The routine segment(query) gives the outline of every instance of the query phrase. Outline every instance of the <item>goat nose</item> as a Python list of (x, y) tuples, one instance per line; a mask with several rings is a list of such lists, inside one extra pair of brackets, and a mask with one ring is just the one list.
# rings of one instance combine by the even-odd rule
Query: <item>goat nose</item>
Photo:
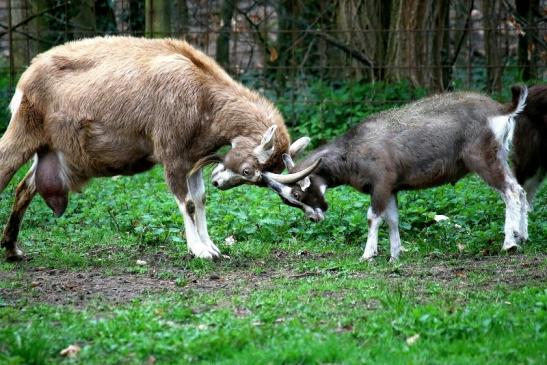
[(214, 187), (218, 188), (219, 184), (217, 181), (213, 181), (212, 184)]

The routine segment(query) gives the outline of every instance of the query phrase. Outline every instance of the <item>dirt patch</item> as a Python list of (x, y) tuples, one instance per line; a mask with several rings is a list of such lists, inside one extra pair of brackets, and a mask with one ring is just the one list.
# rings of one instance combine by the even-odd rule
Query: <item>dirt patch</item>
[(514, 255), (510, 256), (495, 256), (464, 258), (459, 258), (448, 262), (438, 259), (434, 259), (418, 264), (404, 264), (390, 275), (395, 278), (415, 277), (423, 281), (438, 283), (442, 285), (456, 285), (460, 287), (467, 287), (472, 286), (476, 288), (488, 289), (500, 285), (506, 285), (516, 288), (539, 283), (545, 283), (547, 279), (547, 255), (539, 254), (535, 256)]
[(153, 278), (134, 275), (120, 275), (108, 276), (97, 270), (77, 272), (70, 272), (61, 270), (43, 269), (26, 269), (18, 280), (16, 273), (0, 272), (0, 280), (5, 283), (14, 282), (18, 285), (13, 288), (0, 288), (0, 295), (9, 303), (14, 303), (24, 299), (55, 304), (70, 304), (78, 307), (89, 302), (103, 299), (112, 303), (127, 302), (143, 295), (157, 293), (175, 288), (175, 282), (166, 280), (160, 280)]
[(210, 274), (200, 277), (191, 272), (183, 272), (178, 269), (177, 274), (182, 280), (168, 280), (159, 278), (157, 273), (153, 271), (148, 274), (135, 274), (131, 273), (107, 274), (97, 269), (75, 272), (55, 269), (33, 268), (24, 268), (20, 271), (12, 272), (0, 271), (0, 282), (7, 286), (0, 289), (0, 299), (11, 305), (15, 305), (19, 302), (24, 301), (38, 302), (61, 305), (71, 305), (77, 307), (83, 307), (90, 303), (101, 302), (112, 304), (124, 303), (144, 296), (165, 293), (196, 291), (216, 291), (220, 290), (228, 292), (248, 292), (267, 285), (271, 280), (272, 276), (266, 273), (255, 274), (246, 272), (234, 272), (218, 274)]
[[(164, 278), (165, 270), (158, 272), (153, 269), (146, 274), (125, 273), (107, 274), (98, 269), (77, 272), (31, 267), (28, 262), (18, 270), (10, 272), (0, 270), (0, 282), (4, 287), (0, 289), (0, 298), (9, 305), (27, 301), (81, 307), (97, 302), (112, 304), (124, 303), (144, 296), (165, 293), (200, 291), (221, 291), (228, 297), (235, 294), (244, 295), (260, 289), (275, 289), (276, 279), (305, 280), (311, 277), (320, 277), (333, 274), (333, 270), (329, 269), (309, 272), (296, 272), (290, 268), (290, 255), (284, 252), (274, 252), (276, 261), (287, 261), (274, 269), (255, 272), (237, 269), (223, 270), (203, 276), (199, 276), (189, 270), (169, 269), (170, 277), (180, 278), (171, 280)], [(435, 258), (418, 263), (406, 262), (389, 270), (373, 273), (364, 264), (361, 270), (348, 274), (356, 278), (377, 275), (380, 280), (405, 281), (411, 278), (417, 283), (416, 291), (424, 290), (431, 282), (444, 286), (475, 290), (485, 290), (500, 285), (507, 285), (511, 287), (521, 287), (529, 285), (544, 285), (547, 280), (547, 255), (526, 256), (525, 255), (502, 257), (462, 258), (446, 260)], [(333, 292), (321, 294), (334, 297), (338, 294)]]

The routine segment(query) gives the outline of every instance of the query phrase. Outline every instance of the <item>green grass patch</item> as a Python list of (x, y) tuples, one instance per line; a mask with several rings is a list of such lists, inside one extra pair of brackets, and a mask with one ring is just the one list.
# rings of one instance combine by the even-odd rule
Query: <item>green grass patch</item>
[[(301, 212), (283, 205), (275, 195), (265, 189), (242, 187), (223, 192), (208, 186), (208, 214), (211, 236), (231, 259), (215, 262), (188, 258), (179, 212), (163, 181), (161, 168), (131, 178), (95, 179), (81, 195), (72, 195), (69, 208), (63, 218), (55, 219), (40, 197), (31, 204), (21, 231), (21, 246), (32, 260), (21, 264), (0, 264), (0, 364), (42, 364), (65, 363), (100, 364), (170, 364), (203, 363), (246, 364), (371, 363), (400, 364), (520, 363), (545, 364), (546, 288), (546, 190), (541, 190), (530, 218), (530, 240), (524, 247), (524, 253), (510, 258), (499, 253), (503, 237), (504, 206), (500, 197), (476, 177), (467, 178), (453, 186), (400, 194), (401, 234), (406, 251), (399, 264), (389, 264), (387, 229), (382, 229), (379, 258), (373, 265), (359, 262), (367, 232), (365, 215), (370, 199), (345, 187), (328, 192), (329, 209), (327, 219), (319, 225), (307, 221)], [(6, 222), (16, 178), (0, 198), (0, 219)], [(83, 349), (75, 358), (66, 359), (58, 353), (72, 343)], [(434, 214), (448, 215), (449, 221), (434, 223)], [(234, 236), (235, 244), (226, 245), (224, 238)], [(146, 260), (147, 265), (137, 265), (137, 260)]]

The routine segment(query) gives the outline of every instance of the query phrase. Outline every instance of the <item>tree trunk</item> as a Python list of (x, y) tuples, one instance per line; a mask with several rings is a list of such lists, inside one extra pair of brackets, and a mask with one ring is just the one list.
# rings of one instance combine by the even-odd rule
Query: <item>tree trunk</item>
[[(293, 29), (296, 5), (290, 0), (279, 0), (277, 5), (278, 23), (278, 28), (277, 43), (276, 47), (278, 55), (277, 59), (273, 62), (269, 63), (269, 65), (277, 67), (275, 73), (278, 91), (283, 90), (288, 78), (288, 68), (293, 57), (291, 52), (292, 40), (291, 30)], [(264, 58), (268, 60), (267, 50), (265, 50)]]
[(177, 21), (177, 28), (175, 29), (176, 33), (180, 36), (187, 36), (189, 32), (189, 11), (188, 7), (187, 0), (177, 0), (175, 6), (175, 10), (178, 18)]
[(502, 86), (503, 61), (501, 51), (502, 50), (498, 28), (499, 10), (500, 7), (499, 0), (482, 1), (484, 30), (485, 52), (486, 71), (487, 76), (486, 85), (488, 92), (501, 92)]
[(117, 33), (117, 28), (115, 15), (114, 10), (110, 5), (112, 1), (104, 0), (96, 0), (95, 3), (95, 8), (96, 30), (101, 34), (113, 34)]
[(91, 0), (74, 0), (70, 3), (75, 15), (73, 17), (69, 18), (72, 30), (73, 39), (77, 39), (96, 36), (95, 7), (95, 1)]
[(132, 34), (136, 36), (140, 36), (144, 35), (145, 29), (145, 7), (143, 2), (139, 0), (129, 0), (129, 12), (128, 23), (129, 29)]
[(221, 7), (221, 25), (218, 36), (217, 40), (216, 59), (219, 64), (225, 68), (230, 68), (230, 42), (232, 19), (233, 15), (235, 11), (236, 4), (236, 0), (224, 0)]
[[(47, 36), (37, 36), (35, 40), (30, 40), (30, 52), (32, 57), (50, 48), (49, 40)], [(29, 28), (33, 34), (37, 35), (41, 35), (47, 32), (48, 28), (48, 23), (44, 14), (33, 19), (29, 24)], [(31, 13), (34, 14), (38, 14), (46, 10), (50, 5), (47, 0), (34, 0), (30, 1)]]
[(170, 15), (170, 1), (166, 0), (145, 0), (145, 33), (148, 38), (158, 38), (169, 37), (171, 32)]
[(428, 86), (425, 80), (428, 71), (424, 70), (424, 65), (428, 65), (427, 48), (427, 32), (425, 32), (428, 18), (428, 2), (417, 0), (393, 0), (392, 7), (390, 25), (387, 47), (386, 62), (390, 67), (386, 72), (386, 79), (393, 81), (409, 80), (412, 86)]
[[(10, 55), (13, 69), (11, 70), (15, 76), (15, 74), (19, 73), (20, 69), (29, 64), (30, 58), (28, 50), (29, 46), (29, 40), (25, 34), (28, 34), (28, 26), (24, 25), (19, 27), (11, 32)], [(11, 0), (11, 11), (11, 25), (12, 27), (25, 20), (28, 16), (29, 11), (27, 9), (25, 0)]]
[[(351, 60), (351, 65), (350, 74), (345, 77), (361, 77), (365, 75), (370, 75), (372, 79), (383, 79), (385, 71), (382, 66), (385, 65), (386, 46), (387, 42), (386, 32), (380, 30), (389, 28), (389, 21), (391, 1), (373, 0), (339, 0), (336, 12), (336, 23), (337, 29), (341, 31), (337, 37), (349, 47), (360, 52), (373, 62), (374, 70), (372, 76), (370, 72), (369, 68), (356, 60)], [(346, 58), (346, 54), (341, 54), (342, 59)]]
[(451, 71), (449, 63), (450, 55), (449, 30), (448, 18), (450, 5), (450, 0), (438, 0), (432, 4), (433, 6), (433, 31), (434, 31), (431, 49), (432, 62), (430, 76), (431, 74), (431, 79), (429, 87), (433, 90), (438, 91), (444, 91), (449, 87)]
[(516, 2), (516, 9), (518, 14), (526, 23), (523, 29), (525, 35), (519, 35), (518, 44), (518, 65), (522, 75), (522, 79), (526, 81), (537, 78), (537, 51), (535, 41), (536, 36), (537, 38), (537, 30), (534, 25), (536, 21), (534, 14), (539, 13), (539, 0), (520, 0)]

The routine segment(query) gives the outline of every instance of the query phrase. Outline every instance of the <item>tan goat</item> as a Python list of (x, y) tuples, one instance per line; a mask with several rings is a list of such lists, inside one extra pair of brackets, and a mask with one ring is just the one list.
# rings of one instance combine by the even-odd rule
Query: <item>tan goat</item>
[[(37, 191), (57, 215), (63, 214), (68, 202), (68, 192), (80, 190), (90, 178), (99, 176), (130, 175), (148, 170), (158, 163), (163, 165), (167, 182), (176, 199), (184, 219), (188, 248), (196, 256), (206, 258), (218, 257), (221, 253), (208, 236), (204, 204), (204, 187), (201, 168), (207, 162), (223, 162), (219, 168), (223, 174), (223, 180), (214, 184), (223, 189), (244, 183), (260, 183), (260, 171), (279, 171), (283, 168), (281, 155), (289, 150), (290, 138), (280, 114), (271, 102), (235, 81), (210, 58), (183, 41), (170, 39), (152, 40), (127, 37), (108, 37), (82, 40), (59, 46), (37, 56), (21, 77), (11, 104), (12, 117), (7, 130), (0, 141), (0, 192), (4, 189), (17, 170), (34, 155), (34, 164), (17, 188), (15, 202), (1, 241), (10, 260), (22, 259), (23, 255), (16, 242), (24, 212)], [(224, 158), (212, 155), (219, 147), (231, 143), (233, 147)]]

